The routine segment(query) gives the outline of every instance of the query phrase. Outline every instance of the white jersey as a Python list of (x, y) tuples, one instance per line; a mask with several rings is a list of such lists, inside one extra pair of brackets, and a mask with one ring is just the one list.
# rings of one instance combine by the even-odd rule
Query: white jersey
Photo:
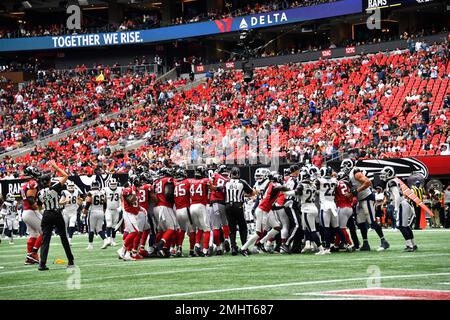
[(75, 189), (73, 192), (67, 191), (69, 190), (64, 190), (62, 191), (61, 200), (63, 201), (68, 199), (70, 203), (65, 204), (64, 207), (64, 211), (72, 213), (77, 211), (78, 207), (77, 200), (80, 196), (80, 195), (79, 191)]
[(403, 193), (400, 184), (394, 179), (387, 181), (386, 188), (387, 193), (386, 195), (392, 200), (394, 207), (395, 210), (398, 211), (400, 204), (404, 199)]
[(337, 185), (337, 179), (335, 178), (319, 178), (317, 184), (319, 189), (319, 193), (320, 203), (321, 208), (330, 204), (331, 203), (335, 204), (335, 192)]
[(90, 208), (91, 212), (104, 212), (104, 205), (106, 202), (106, 196), (104, 190), (92, 190), (88, 193), (88, 197), (90, 195), (92, 198), (92, 200)]
[(306, 183), (302, 182), (301, 184), (303, 188), (302, 187), (302, 192), (300, 198), (301, 206), (301, 210), (305, 212), (313, 211), (317, 211), (317, 208), (315, 202), (316, 194), (317, 190), (315, 184), (313, 183)]
[(111, 209), (116, 210), (120, 208), (120, 200), (122, 192), (122, 187), (117, 187), (117, 188), (113, 190), (109, 187), (107, 187), (103, 189), (106, 195), (107, 209)]
[(15, 219), (18, 213), (17, 202), (18, 201), (8, 202), (10, 201), (5, 201), (2, 205), (1, 211), (1, 215), (5, 216), (5, 218), (11, 219)]
[[(355, 174), (356, 174), (355, 169), (358, 171), (356, 172), (362, 172), (364, 175), (364, 171), (359, 170), (361, 169), (353, 168), (350, 172), (349, 174), (349, 178), (352, 185), (355, 189), (359, 188), (362, 184), (357, 180), (356, 181)], [(359, 201), (364, 199), (371, 195), (373, 192), (372, 188), (370, 187), (369, 187), (359, 192), (358, 193), (357, 197)]]

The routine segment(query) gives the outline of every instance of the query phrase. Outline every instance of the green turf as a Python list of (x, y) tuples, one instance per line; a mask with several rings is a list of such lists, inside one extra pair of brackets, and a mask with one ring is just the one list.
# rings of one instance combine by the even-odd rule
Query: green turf
[[(16, 239), (14, 245), (10, 245), (4, 239), (0, 245), (0, 299), (127, 299), (136, 298), (179, 299), (322, 299), (327, 297), (307, 294), (321, 291), (360, 288), (379, 284), (367, 278), (371, 275), (377, 275), (376, 270), (380, 271), (380, 286), (386, 288), (402, 288), (450, 290), (450, 230), (433, 230), (416, 232), (416, 241), (420, 250), (413, 253), (403, 253), (404, 242), (399, 232), (386, 232), (386, 236), (392, 246), (387, 252), (369, 252), (337, 253), (325, 256), (260, 254), (248, 257), (238, 256), (222, 256), (206, 258), (189, 258), (151, 259), (125, 262), (118, 259), (116, 253), (117, 247), (100, 250), (101, 242), (99, 238), (95, 240), (93, 251), (86, 251), (87, 240), (86, 236), (75, 236), (73, 250), (79, 270), (80, 288), (76, 289), (76, 275), (69, 274), (64, 265), (51, 264), (56, 257), (66, 259), (58, 237), (52, 239), (48, 265), (51, 270), (46, 272), (38, 272), (36, 266), (23, 266), (26, 239)], [(369, 239), (374, 250), (379, 242), (375, 233), (370, 231)]]

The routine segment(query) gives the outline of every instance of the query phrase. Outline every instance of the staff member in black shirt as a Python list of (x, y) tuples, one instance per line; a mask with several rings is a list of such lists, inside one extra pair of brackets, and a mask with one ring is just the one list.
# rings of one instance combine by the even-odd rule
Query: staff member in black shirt
[(62, 244), (68, 259), (68, 268), (74, 267), (74, 258), (72, 254), (65, 229), (65, 224), (59, 203), (59, 199), (64, 186), (68, 178), (68, 174), (63, 169), (59, 168), (53, 160), (48, 163), (54, 170), (62, 176), (57, 183), (51, 184), (51, 175), (45, 175), (40, 178), (40, 190), (38, 193), (38, 205), (44, 209), (41, 225), (43, 234), (43, 238), (40, 256), (40, 262), (38, 270), (42, 271), (49, 270), (46, 264), (52, 232), (54, 227), (58, 229)]
[(245, 244), (247, 240), (247, 226), (244, 214), (244, 196), (253, 196), (257, 193), (250, 187), (246, 181), (240, 179), (240, 169), (237, 167), (232, 167), (230, 174), (230, 180), (225, 184), (226, 196), (226, 214), (230, 229), (230, 240), (232, 249), (231, 250), (232, 255), (237, 255), (238, 253), (236, 239), (237, 226), (239, 226), (240, 239), (242, 244)]

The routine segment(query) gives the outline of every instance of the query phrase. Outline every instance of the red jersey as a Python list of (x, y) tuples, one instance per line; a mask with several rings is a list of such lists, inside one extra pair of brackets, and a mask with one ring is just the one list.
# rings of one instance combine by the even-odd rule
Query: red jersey
[(270, 212), (273, 204), (274, 204), (278, 197), (279, 193), (274, 190), (275, 185), (276, 186), (273, 182), (269, 182), (265, 192), (259, 205), (258, 208), (266, 212)]
[(351, 196), (350, 198), (345, 195), (350, 192), (350, 188), (348, 184), (343, 181), (338, 181), (338, 183), (335, 192), (335, 200), (337, 207), (342, 207), (340, 208), (348, 207), (352, 207), (353, 198)]
[(278, 195), (276, 202), (276, 205), (279, 206), (284, 206), (284, 205), (286, 198), (285, 194), (281, 192)]
[[(137, 194), (135, 186), (131, 186), (133, 187), (128, 187), (123, 189), (122, 192), (123, 203), (125, 212), (136, 215), (139, 213), (140, 209), (139, 203), (137, 198)], [(133, 203), (128, 203), (125, 198), (131, 194), (132, 194), (136, 196), (136, 201)]]
[(227, 181), (227, 179), (221, 175), (217, 173), (214, 173), (211, 178), (212, 182), (212, 185), (216, 187), (220, 187), (224, 188), (220, 191), (216, 190), (212, 190), (210, 194), (210, 201), (223, 202), (225, 202), (225, 184)]
[(210, 182), (209, 178), (202, 178), (200, 179), (191, 179), (190, 189), (190, 193), (191, 205), (194, 204), (203, 204), (205, 205), (209, 203), (208, 196), (208, 186)]
[(21, 190), (21, 194), (23, 201), (23, 210), (34, 210), (27, 199), (27, 192), (28, 190), (37, 189), (38, 185), (36, 181), (37, 180), (32, 179), (22, 184)]
[(160, 206), (165, 206), (171, 208), (173, 207), (173, 204), (172, 204), (166, 199), (165, 194), (165, 189), (167, 184), (170, 183), (174, 183), (174, 181), (172, 177), (165, 177), (156, 181), (154, 185), (154, 190), (157, 200), (157, 204), (156, 202), (155, 207)]
[(143, 207), (144, 209), (148, 211), (150, 201), (150, 197), (149, 195), (153, 190), (152, 185), (148, 184), (144, 184), (146, 185), (140, 186), (138, 191), (139, 193), (138, 202), (139, 200), (139, 206)]
[(184, 179), (180, 181), (175, 180), (174, 199), (176, 209), (188, 208), (190, 205), (190, 183), (189, 179)]

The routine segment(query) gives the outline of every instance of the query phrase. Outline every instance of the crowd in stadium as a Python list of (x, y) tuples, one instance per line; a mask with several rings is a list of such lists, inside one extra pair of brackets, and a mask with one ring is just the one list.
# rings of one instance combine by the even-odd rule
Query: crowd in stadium
[[(24, 163), (44, 164), (48, 159), (55, 157), (71, 171), (86, 173), (90, 170), (128, 171), (139, 154), (154, 161), (170, 157), (173, 148), (178, 155), (186, 146), (176, 139), (176, 130), (183, 129), (188, 133), (184, 140), (193, 139), (194, 125), (199, 119), (205, 128), (215, 127), (224, 134), (223, 143), (227, 142), (227, 129), (233, 134), (264, 129), (278, 129), (281, 147), (280, 156), (294, 162), (308, 159), (318, 167), (326, 160), (339, 158), (345, 152), (354, 157), (392, 157), (418, 155), (448, 154), (450, 139), (448, 123), (450, 96), (448, 90), (450, 71), (448, 43), (428, 45), (423, 43), (412, 52), (406, 51), (387, 54), (365, 55), (357, 58), (337, 60), (321, 60), (311, 63), (268, 67), (255, 71), (254, 80), (248, 85), (239, 71), (219, 69), (207, 83), (180, 93), (175, 89), (184, 84), (186, 80), (163, 82), (155, 81), (155, 75), (137, 76), (130, 74), (112, 79), (106, 73), (104, 81), (97, 81), (94, 76), (79, 74), (73, 77), (53, 75), (53, 79), (47, 78), (31, 83), (19, 91), (11, 89), (1, 90), (0, 140), (3, 151), (12, 150), (36, 138), (55, 133), (111, 112), (124, 111), (117, 119), (102, 119), (42, 148), (36, 148), (32, 153), (17, 159), (6, 158), (2, 160), (1, 169), (3, 177), (21, 168)], [(134, 151), (115, 150), (115, 145), (126, 146), (126, 141), (151, 137), (146, 145)], [(196, 149), (211, 153), (215, 146), (205, 139), (196, 143)], [(245, 145), (233, 152), (248, 158), (253, 150)], [(216, 155), (221, 161), (225, 155)]]

